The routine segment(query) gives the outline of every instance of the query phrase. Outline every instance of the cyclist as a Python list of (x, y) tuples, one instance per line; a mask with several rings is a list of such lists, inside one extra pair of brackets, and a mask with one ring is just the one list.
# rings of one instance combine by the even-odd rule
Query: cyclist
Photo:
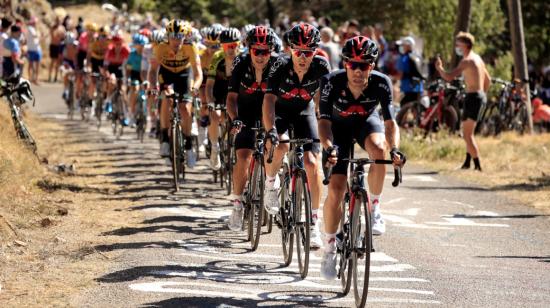
[[(316, 228), (317, 215), (321, 196), (321, 174), (319, 173), (317, 160), (320, 152), (319, 140), (316, 115), (316, 111), (319, 100), (319, 92), (320, 78), (330, 72), (330, 65), (326, 59), (314, 55), (320, 41), (319, 31), (309, 23), (299, 23), (289, 30), (288, 39), (291, 57), (280, 57), (271, 67), (269, 74), (266, 92), (263, 103), (263, 122), (272, 143), (277, 141), (281, 138), (288, 139), (287, 133), (290, 125), (294, 126), (294, 138), (312, 138), (314, 142), (304, 146), (304, 162), (309, 184), (311, 189), (312, 217), (311, 247), (320, 247), (321, 241), (318, 228)], [(277, 174), (280, 168), (283, 157), (289, 150), (289, 144), (279, 144), (274, 153), (272, 164), (266, 164), (266, 178), (264, 198), (264, 204), (268, 212), (276, 215), (279, 211), (278, 191), (280, 187), (280, 180)], [(269, 148), (270, 142), (266, 142)]]
[[(67, 72), (64, 76), (64, 86), (63, 97), (65, 100), (68, 98), (69, 92), (68, 88), (69, 84), (69, 80), (70, 76), (74, 74), (77, 67), (78, 41), (76, 37), (76, 32), (69, 28), (65, 34), (65, 38), (63, 42), (63, 52), (62, 50), (63, 58), (63, 67)], [(79, 95), (81, 93), (77, 93), (77, 100)]]
[[(395, 165), (400, 165), (404, 155), (398, 151), (399, 141), (399, 130), (394, 118), (394, 111), (392, 103), (392, 83), (388, 76), (374, 70), (379, 50), (375, 42), (363, 36), (357, 36), (346, 41), (342, 50), (345, 69), (336, 71), (322, 78), (321, 87), (319, 132), (324, 150), (323, 161), (327, 160), (333, 166), (331, 179), (328, 189), (328, 195), (323, 208), (323, 214), (325, 232), (324, 253), (321, 265), (321, 275), (326, 279), (334, 279), (336, 275), (335, 238), (341, 214), (340, 204), (346, 190), (348, 163), (341, 159), (349, 158), (353, 145), (353, 138), (369, 154), (370, 159), (384, 159), (385, 141), (391, 146), (391, 155)], [(374, 235), (385, 233), (385, 226), (380, 213), (380, 201), (385, 175), (385, 165), (372, 164), (368, 174), (368, 185), (372, 202), (374, 222), (372, 229)], [(384, 120), (383, 125), (376, 109), (380, 104)]]
[[(89, 44), (87, 56), (87, 63), (91, 68), (92, 73), (99, 74), (104, 74), (103, 67), (104, 57), (110, 43), (109, 33), (109, 29), (105, 27), (100, 27), (97, 34), (93, 38)], [(93, 97), (95, 88), (96, 79), (92, 78), (89, 90), (90, 97)]]
[(245, 45), (249, 48), (249, 52), (238, 56), (233, 63), (233, 70), (228, 89), (227, 102), (227, 110), (233, 124), (233, 133), (237, 133), (235, 138), (236, 164), (233, 169), (233, 193), (231, 199), (233, 210), (229, 222), (229, 228), (236, 231), (241, 229), (243, 218), (243, 193), (250, 163), (255, 144), (255, 133), (251, 129), (261, 118), (263, 96), (267, 85), (267, 79), (270, 66), (278, 59), (271, 55), (274, 48), (276, 35), (272, 30), (264, 26), (255, 26), (246, 33)]
[(148, 43), (148, 38), (141, 34), (137, 33), (133, 35), (132, 40), (133, 45), (130, 53), (127, 60), (126, 65), (126, 75), (130, 80), (132, 85), (130, 89), (129, 96), (129, 106), (131, 117), (130, 122), (131, 124), (135, 123), (134, 115), (136, 114), (137, 92), (142, 80), (141, 68), (142, 58), (142, 54), (144, 45)]
[(15, 73), (19, 73), (24, 65), (24, 62), (21, 58), (21, 49), (19, 41), (21, 34), (21, 28), (16, 25), (12, 25), (10, 29), (10, 36), (3, 41), (2, 58), (3, 56), (2, 67), (2, 78), (6, 79)]
[[(150, 43), (145, 45), (143, 49), (142, 55), (141, 70), (142, 80), (147, 80), (148, 78), (149, 69), (153, 54), (153, 51), (156, 46), (165, 40), (165, 29), (160, 29), (158, 30), (154, 30), (150, 35)], [(154, 106), (156, 100), (153, 95), (148, 95), (147, 99), (148, 101), (147, 106), (151, 119), (151, 123), (157, 123), (158, 118), (156, 112), (158, 106)], [(156, 125), (152, 125), (149, 136), (153, 139), (157, 134)], [(158, 87), (158, 84), (153, 86)]]
[(106, 52), (103, 65), (110, 74), (114, 74), (117, 79), (123, 78), (123, 65), (128, 58), (130, 54), (130, 49), (125, 43), (123, 38), (120, 32), (118, 32), (113, 35), (112, 40), (112, 44), (110, 44)]
[[(153, 52), (153, 56), (151, 60), (149, 74), (149, 80), (150, 86), (154, 87), (157, 83), (157, 76), (161, 88), (164, 90), (168, 85), (173, 85), (175, 92), (183, 96), (182, 104), (184, 108), (179, 108), (183, 124), (183, 130), (186, 140), (185, 144), (187, 155), (186, 164), (191, 168), (196, 164), (196, 157), (192, 150), (191, 126), (192, 122), (192, 116), (191, 95), (198, 96), (198, 88), (202, 81), (202, 73), (200, 60), (196, 46), (193, 44), (183, 44), (184, 38), (191, 33), (191, 27), (189, 23), (182, 20), (172, 20), (166, 26), (166, 34), (168, 38), (168, 42), (162, 42), (155, 47)], [(159, 154), (163, 157), (169, 158), (170, 154), (169, 135), (168, 134), (170, 122), (170, 112), (171, 106), (167, 100), (163, 98), (160, 109), (161, 145)], [(189, 73), (191, 67), (194, 78), (189, 89)], [(156, 91), (159, 88), (152, 88)], [(168, 158), (166, 163), (170, 162)]]
[(457, 77), (463, 74), (466, 87), (466, 95), (464, 103), (464, 110), (462, 116), (463, 137), (466, 144), (466, 158), (461, 168), (469, 170), (472, 157), (473, 159), (476, 171), (481, 171), (479, 156), (479, 150), (474, 136), (475, 126), (486, 104), (486, 94), (489, 88), (491, 82), (491, 78), (481, 57), (472, 50), (475, 40), (472, 34), (464, 32), (459, 32), (455, 39), (455, 51), (457, 55), (462, 57), (462, 59), (456, 68), (450, 72), (446, 72), (443, 68), (441, 59), (439, 57), (436, 61), (435, 66), (441, 77), (447, 81), (451, 81)]
[[(87, 60), (89, 47), (92, 41), (94, 36), (98, 30), (97, 24), (91, 22), (87, 22), (84, 27), (86, 31), (82, 33), (78, 36), (78, 42), (77, 63), (77, 67), (80, 72), (83, 72), (85, 67), (85, 60)], [(83, 76), (78, 73), (76, 81), (76, 93), (80, 96), (83, 90)], [(89, 97), (92, 97), (93, 92), (90, 92), (90, 89), (86, 89), (90, 95)]]
[[(203, 44), (206, 48), (200, 51), (201, 66), (203, 71), (203, 76), (207, 76), (210, 64), (214, 55), (220, 48), (219, 35), (224, 28), (219, 24), (214, 24), (210, 27), (203, 28)], [(206, 135), (206, 128), (208, 125), (208, 111), (205, 104), (202, 105), (200, 113), (201, 118), (199, 122), (199, 140), (201, 148), (204, 148), (205, 142), (207, 142)], [(207, 102), (205, 93), (206, 79), (208, 78), (204, 78), (200, 88), (199, 95), (201, 102)]]
[[(205, 88), (206, 102), (217, 105), (224, 105), (228, 90), (228, 85), (231, 74), (233, 60), (240, 54), (240, 31), (235, 28), (228, 28), (221, 31), (220, 36), (220, 42), (223, 50), (216, 52), (212, 59)], [(220, 161), (218, 140), (219, 136), (219, 131), (218, 124), (225, 120), (220, 110), (216, 110), (210, 113), (210, 123), (208, 129), (208, 137), (212, 145), (210, 158), (211, 160), (211, 168), (214, 170), (219, 170), (221, 165)]]

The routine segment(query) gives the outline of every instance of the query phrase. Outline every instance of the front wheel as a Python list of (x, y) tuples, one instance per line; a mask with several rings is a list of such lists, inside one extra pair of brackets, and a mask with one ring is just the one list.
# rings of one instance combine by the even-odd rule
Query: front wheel
[(289, 195), (289, 168), (288, 164), (284, 164), (283, 169), (283, 174), (281, 182), (282, 186), (281, 185), (280, 202), (281, 208), (280, 212), (281, 220), (281, 235), (283, 254), (285, 267), (286, 266), (290, 265), (292, 261), (293, 249), (294, 233), (291, 228), (290, 221), (293, 216), (293, 212)]
[(349, 213), (350, 204), (349, 203), (349, 193), (347, 193), (345, 199), (342, 203), (342, 213), (341, 217), (340, 226), (342, 226), (342, 242), (340, 243), (341, 247), (338, 248), (339, 256), (339, 272), (338, 272), (342, 288), (342, 293), (346, 296), (349, 292), (351, 287), (352, 277), (353, 272), (352, 267), (353, 266), (352, 261), (351, 255), (352, 253), (349, 228), (351, 220)]
[(182, 164), (181, 160), (182, 154), (182, 148), (181, 144), (182, 140), (182, 135), (181, 128), (177, 125), (172, 125), (171, 134), (171, 147), (172, 171), (174, 188), (176, 192), (179, 191), (179, 182), (180, 172)]
[(299, 174), (295, 182), (293, 201), (295, 210), (294, 214), (296, 241), (296, 253), (297, 251), (299, 269), (301, 278), (306, 278), (308, 273), (309, 264), (310, 242), (311, 210), (311, 199), (307, 184), (307, 177), (306, 177), (305, 171)]
[(420, 114), (418, 109), (417, 102), (410, 102), (402, 106), (402, 107), (396, 116), (396, 121), (399, 126), (406, 129), (412, 129), (419, 126)]
[(369, 285), (370, 265), (372, 246), (372, 236), (371, 217), (369, 201), (366, 193), (362, 192), (355, 195), (355, 203), (352, 216), (351, 237), (353, 250), (352, 257), (354, 295), (356, 307), (364, 307), (367, 299)]
[(252, 179), (250, 179), (249, 184), (250, 189), (248, 191), (250, 195), (249, 200), (251, 209), (248, 216), (248, 228), (252, 251), (256, 250), (258, 246), (261, 233), (261, 229), (264, 218), (263, 194), (264, 190), (264, 185), (265, 171), (261, 160), (256, 160), (254, 164), (254, 169), (252, 173)]

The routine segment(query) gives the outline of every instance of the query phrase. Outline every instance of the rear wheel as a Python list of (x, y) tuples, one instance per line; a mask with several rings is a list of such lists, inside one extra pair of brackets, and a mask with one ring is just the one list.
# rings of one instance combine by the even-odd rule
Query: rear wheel
[(512, 129), (519, 133), (520, 134), (524, 134), (527, 128), (528, 122), (528, 114), (526, 104), (520, 101), (520, 105), (515, 114), (512, 123)]
[(342, 203), (342, 212), (340, 226), (342, 226), (342, 238), (341, 249), (339, 249), (339, 276), (342, 288), (342, 292), (345, 296), (349, 293), (351, 285), (352, 279), (352, 264), (350, 239), (349, 224), (350, 226), (349, 207), (349, 195), (348, 192), (345, 199)]
[(250, 206), (251, 211), (248, 218), (249, 223), (248, 225), (251, 243), (251, 247), (253, 251), (257, 249), (261, 233), (261, 229), (264, 216), (263, 196), (264, 186), (264, 181), (261, 180), (266, 177), (264, 167), (261, 161), (257, 160), (254, 165), (252, 176), (250, 183), (251, 190), (249, 190), (251, 207)]
[(284, 262), (285, 266), (289, 266), (292, 261), (293, 249), (294, 234), (291, 229), (290, 222), (291, 217), (293, 217), (293, 211), (291, 205), (289, 194), (289, 177), (288, 173), (289, 169), (288, 164), (283, 164), (283, 176), (280, 196), (281, 208), (281, 235), (283, 252)]
[(353, 247), (352, 260), (354, 292), (356, 307), (364, 307), (367, 299), (370, 273), (370, 265), (372, 246), (371, 217), (366, 193), (362, 192), (356, 195), (355, 205), (353, 211), (351, 232), (352, 246)]
[(179, 180), (182, 163), (181, 160), (182, 155), (181, 151), (182, 147), (180, 145), (182, 139), (182, 135), (181, 128), (177, 125), (173, 125), (171, 131), (172, 135), (171, 136), (171, 148), (172, 168), (173, 182), (175, 191), (179, 191)]
[(296, 249), (300, 274), (301, 278), (306, 278), (308, 273), (309, 264), (310, 242), (311, 211), (311, 200), (309, 191), (307, 188), (307, 178), (304, 171), (296, 180), (294, 196), (293, 200), (295, 211), (294, 215), (295, 223)]
[(482, 119), (476, 129), (481, 135), (486, 137), (489, 136), (495, 136), (499, 134), (501, 130), (501, 118), (499, 110), (497, 104), (493, 104), (484, 111)]
[(456, 132), (457, 128), (458, 118), (458, 114), (456, 110), (453, 106), (448, 105), (443, 107), (442, 116), (442, 125), (452, 133)]
[(419, 126), (418, 125), (420, 117), (419, 111), (417, 107), (418, 102), (411, 102), (402, 106), (402, 107), (396, 116), (396, 120), (398, 125), (403, 128), (408, 129), (412, 129)]

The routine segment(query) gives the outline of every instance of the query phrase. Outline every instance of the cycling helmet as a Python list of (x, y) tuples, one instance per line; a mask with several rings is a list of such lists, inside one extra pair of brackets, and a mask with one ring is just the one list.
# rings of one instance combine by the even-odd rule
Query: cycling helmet
[(186, 21), (177, 19), (173, 19), (175, 20), (172, 20), (167, 24), (165, 28), (167, 33), (180, 34), (180, 33), (186, 36), (190, 34), (192, 30), (192, 28), (190, 24)]
[(252, 24), (249, 24), (245, 25), (242, 29), (242, 35), (245, 36), (247, 35), (250, 30), (256, 27), (256, 26)]
[(160, 29), (158, 30), (154, 30), (151, 35), (151, 42), (157, 44), (159, 44), (165, 40), (165, 35), (166, 31), (164, 29)]
[(191, 34), (190, 37), (190, 41), (196, 43), (200, 42), (202, 39), (202, 38), (201, 34), (199, 30), (195, 28), (192, 28)]
[(208, 28), (208, 31), (204, 37), (206, 41), (218, 43), (220, 39), (220, 35), (222, 31), (222, 28), (213, 26)]
[(298, 48), (317, 48), (319, 44), (320, 40), (320, 34), (319, 30), (310, 24), (306, 23), (299, 23), (289, 30), (288, 39), (289, 44)]
[(152, 33), (150, 29), (146, 28), (142, 28), (144, 29), (140, 29), (138, 33), (148, 38), (150, 38)]
[(137, 33), (133, 35), (132, 38), (133, 45), (144, 45), (148, 43), (148, 38), (141, 34)]
[(210, 27), (202, 27), (200, 30), (200, 34), (203, 38), (207, 38), (206, 37), (210, 29)]
[(115, 43), (120, 43), (124, 41), (124, 40), (120, 32), (116, 32), (112, 37), (112, 41)]
[(348, 60), (367, 61), (374, 61), (377, 59), (379, 51), (377, 46), (375, 42), (364, 36), (356, 36), (346, 41), (342, 50), (342, 56)]
[(283, 51), (283, 43), (281, 39), (279, 37), (274, 31), (273, 33), (274, 41), (273, 46), (273, 50), (275, 53), (279, 53)]
[(91, 22), (88, 22), (85, 24), (85, 28), (87, 31), (96, 32), (98, 31), (98, 25), (95, 23)]
[(214, 29), (219, 32), (220, 32), (225, 29), (227, 29), (224, 26), (218, 23), (214, 23), (216, 24), (212, 24), (210, 28)]
[(252, 45), (263, 45), (268, 47), (273, 48), (274, 42), (275, 41), (274, 36), (274, 32), (269, 28), (265, 26), (255, 26), (246, 33), (245, 44), (249, 47)]
[(236, 28), (228, 28), (221, 31), (220, 38), (220, 43), (228, 43), (239, 42), (240, 40), (240, 35), (241, 37), (240, 31)]

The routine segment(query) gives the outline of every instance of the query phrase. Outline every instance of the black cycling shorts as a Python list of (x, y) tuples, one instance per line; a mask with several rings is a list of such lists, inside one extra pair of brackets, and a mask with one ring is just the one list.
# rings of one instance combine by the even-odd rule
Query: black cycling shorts
[(319, 141), (318, 126), (317, 119), (314, 113), (309, 111), (297, 115), (286, 113), (288, 114), (277, 112), (275, 125), (279, 135), (287, 133), (291, 125), (293, 128), (294, 135), (293, 137), (298, 139), (305, 138), (313, 139), (316, 142), (304, 145), (304, 151), (311, 151), (316, 154), (320, 153), (320, 149), (321, 149)]
[(84, 68), (84, 63), (87, 57), (87, 52), (82, 50), (79, 50), (77, 56), (77, 66), (79, 70), (83, 70)]
[(191, 101), (191, 95), (189, 91), (189, 69), (185, 69), (181, 72), (175, 73), (161, 66), (159, 70), (158, 77), (158, 81), (162, 90), (169, 86), (169, 85), (173, 85), (174, 92), (175, 92), (183, 96), (184, 100), (188, 100)]
[(255, 131), (254, 131), (250, 128), (247, 126), (243, 126), (245, 127), (242, 127), (240, 132), (235, 136), (235, 148), (236, 150), (243, 149), (247, 149), (254, 150), (255, 148), (256, 136)]
[(121, 64), (109, 64), (107, 68), (108, 72), (111, 74), (115, 74), (115, 77), (118, 79), (123, 77), (123, 65)]
[(92, 71), (94, 73), (100, 73), (100, 69), (103, 65), (104, 61), (103, 59), (97, 59), (92, 57), (90, 63), (91, 61)]
[(464, 107), (462, 115), (462, 120), (464, 121), (468, 119), (471, 119), (477, 122), (479, 119), (486, 104), (486, 96), (484, 92), (474, 92), (470, 93), (466, 93), (464, 103)]
[(130, 72), (130, 76), (129, 76), (132, 81), (135, 80), (137, 80), (141, 82), (142, 81), (141, 76), (141, 71), (139, 71), (131, 70)]
[(377, 133), (384, 133), (384, 127), (377, 111), (375, 111), (368, 116), (367, 119), (350, 123), (351, 121), (332, 121), (333, 143), (339, 147), (338, 161), (332, 170), (332, 174), (342, 174), (347, 175), (348, 163), (347, 161), (343, 161), (343, 159), (349, 158), (353, 145), (354, 140), (358, 143), (360, 147), (364, 149), (365, 141), (370, 134)]

